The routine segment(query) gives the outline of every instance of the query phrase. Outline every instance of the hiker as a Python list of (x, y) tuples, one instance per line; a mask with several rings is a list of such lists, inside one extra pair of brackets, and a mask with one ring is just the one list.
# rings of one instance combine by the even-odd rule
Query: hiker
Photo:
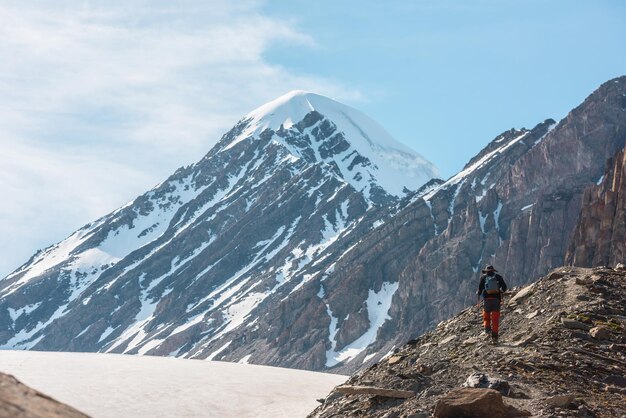
[(477, 294), (483, 297), (483, 316), (484, 332), (489, 335), (490, 334), (493, 342), (497, 342), (499, 329), (500, 309), (502, 294), (507, 291), (507, 286), (502, 276), (498, 274), (496, 269), (491, 265), (487, 265), (482, 272)]

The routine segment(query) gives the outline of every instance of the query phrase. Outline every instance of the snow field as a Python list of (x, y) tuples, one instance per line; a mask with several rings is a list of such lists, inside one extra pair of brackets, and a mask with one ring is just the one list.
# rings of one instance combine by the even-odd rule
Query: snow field
[(13, 375), (24, 383), (95, 418), (114, 417), (253, 417), (304, 417), (317, 406), (316, 399), (325, 397), (333, 387), (344, 382), (347, 376), (261, 366), (211, 361), (191, 360), (161, 357), (107, 354), (18, 351), (1, 351), (0, 356), (0, 371)]

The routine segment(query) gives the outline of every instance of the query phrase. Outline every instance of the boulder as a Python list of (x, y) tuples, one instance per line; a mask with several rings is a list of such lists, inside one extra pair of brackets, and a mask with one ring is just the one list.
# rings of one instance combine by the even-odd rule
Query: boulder
[(611, 335), (611, 331), (609, 328), (602, 326), (597, 326), (589, 330), (589, 334), (595, 339), (600, 340), (605, 340), (609, 339)]
[(518, 347), (520, 346), (524, 346), (533, 341), (537, 339), (538, 337), (536, 333), (531, 333), (531, 334), (524, 337), (519, 340), (512, 343), (512, 346)]
[(508, 305), (514, 305), (520, 302), (532, 294), (532, 292), (534, 289), (534, 285), (530, 285), (523, 288), (518, 292), (509, 300)]
[(456, 339), (456, 335), (450, 335), (439, 342), (439, 345), (444, 345)]
[(491, 377), (483, 373), (477, 372), (470, 375), (462, 385), (462, 387), (473, 388), (482, 388), (493, 389), (499, 391), (503, 395), (507, 396), (510, 391), (510, 386), (508, 382), (504, 380)]
[(577, 320), (572, 319), (564, 317), (561, 317), (561, 322), (565, 328), (574, 329), (578, 329), (589, 330), (590, 326), (584, 323)]
[(389, 356), (388, 363), (391, 365), (399, 363), (399, 362), (406, 357), (399, 355), (394, 355), (390, 357)]
[(432, 374), (434, 370), (433, 369), (431, 366), (425, 364), (421, 364), (417, 366), (417, 371), (421, 374), (428, 376)]
[(526, 317), (528, 319), (532, 319), (538, 315), (539, 314), (539, 310), (536, 310), (531, 313), (527, 314)]
[(575, 399), (575, 395), (571, 394), (567, 394), (563, 395), (558, 395), (549, 397), (544, 400), (550, 406), (556, 408), (565, 408), (569, 406)]
[(470, 337), (465, 340), (464, 340), (462, 344), (465, 346), (472, 345), (478, 343), (478, 338), (474, 337)]
[(565, 275), (565, 273), (561, 272), (553, 272), (548, 275), (548, 280), (557, 280), (563, 278)]
[(576, 277), (575, 282), (578, 285), (585, 286), (591, 284), (591, 279), (587, 277)]
[(529, 412), (517, 409), (504, 403), (502, 396), (498, 391), (490, 389), (470, 388), (460, 388), (453, 390), (438, 400), (434, 410), (433, 416), (437, 418), (482, 418), (486, 417), (495, 418), (531, 416)]

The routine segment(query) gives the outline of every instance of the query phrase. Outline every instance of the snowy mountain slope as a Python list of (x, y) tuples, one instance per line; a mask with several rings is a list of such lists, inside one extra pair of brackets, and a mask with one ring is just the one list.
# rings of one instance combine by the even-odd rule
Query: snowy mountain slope
[(196, 357), (215, 357), (237, 336), (237, 328), (254, 326), (258, 311), (287, 298), (308, 279), (299, 274), (305, 267), (322, 261), (327, 248), (364, 219), (371, 225), (378, 220), (366, 215), (378, 207), (386, 207), (431, 178), (434, 171), (432, 165), (391, 139), (381, 128), (360, 112), (318, 95), (295, 91), (248, 114), (197, 164), (179, 169), (169, 179), (120, 209), (84, 227), (64, 241), (41, 252), (0, 283), (0, 341), (4, 348), (121, 352)]
[(86, 353), (65, 353), (22, 351), (5, 351), (0, 358), (0, 370), (12, 374), (37, 389), (80, 409), (94, 418), (117, 417), (291, 417), (304, 416), (319, 404), (315, 400), (322, 397), (335, 386), (344, 382), (347, 376), (252, 365), (152, 357)]

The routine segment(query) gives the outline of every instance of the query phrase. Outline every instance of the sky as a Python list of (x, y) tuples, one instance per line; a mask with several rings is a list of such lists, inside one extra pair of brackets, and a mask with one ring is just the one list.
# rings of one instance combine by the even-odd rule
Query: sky
[(198, 0), (24, 1), (0, 0), (0, 99), (0, 193), (4, 198), (0, 210), (0, 278), (21, 265), (37, 250), (64, 239), (79, 227), (112, 211), (162, 181), (177, 168), (198, 161), (237, 120), (256, 107), (296, 88), (330, 96), (365, 112), (397, 138), (437, 165), (443, 178), (450, 177), (495, 136), (511, 128), (529, 128), (549, 117), (559, 120), (603, 82), (626, 73), (626, 1), (447, 0), (359, 1)]

